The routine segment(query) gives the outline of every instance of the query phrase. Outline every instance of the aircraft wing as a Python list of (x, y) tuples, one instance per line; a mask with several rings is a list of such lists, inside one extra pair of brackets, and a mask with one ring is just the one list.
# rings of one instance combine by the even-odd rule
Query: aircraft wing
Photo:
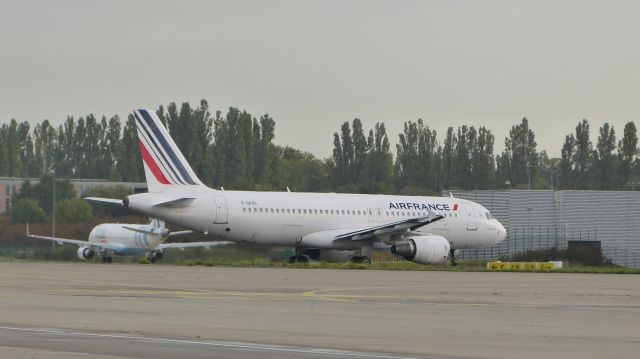
[(29, 234), (27, 234), (27, 237), (51, 241), (55, 242), (59, 244), (73, 244), (79, 246), (88, 246), (90, 243), (86, 241), (69, 239), (56, 237), (41, 236)]
[(51, 241), (60, 244), (71, 244), (76, 245), (80, 247), (85, 247), (93, 249), (106, 249), (118, 252), (117, 251), (121, 249), (114, 245), (107, 243), (97, 243), (79, 240), (69, 239), (56, 237), (42, 236), (27, 234), (27, 237), (32, 238), (43, 240)]
[(235, 242), (223, 241), (209, 241), (207, 242), (197, 242), (175, 243), (163, 243), (158, 246), (158, 249), (164, 250), (165, 249), (175, 249), (198, 248), (196, 247), (210, 248), (232, 244)]
[(30, 234), (28, 223), (26, 229), (26, 237), (33, 238), (43, 240), (51, 241), (60, 244), (71, 244), (76, 245), (80, 247), (85, 247), (95, 249), (107, 249), (115, 251), (118, 251), (120, 248), (114, 245), (107, 243), (99, 243), (91, 242), (80, 240), (70, 239), (57, 237), (43, 236), (34, 235)]
[(444, 216), (430, 212), (428, 216), (424, 217), (417, 217), (405, 219), (377, 226), (370, 227), (346, 232), (335, 235), (334, 240), (361, 240), (383, 235), (391, 235), (402, 234), (416, 229), (444, 218)]

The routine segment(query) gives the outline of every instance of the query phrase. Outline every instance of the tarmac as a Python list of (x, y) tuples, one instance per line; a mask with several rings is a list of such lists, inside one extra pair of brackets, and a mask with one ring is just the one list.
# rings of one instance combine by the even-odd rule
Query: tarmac
[(261, 268), (186, 267), (166, 265), (106, 265), (87, 263), (0, 263), (0, 358), (406, 358), (636, 358), (640, 345), (640, 275), (544, 273), (434, 272)]

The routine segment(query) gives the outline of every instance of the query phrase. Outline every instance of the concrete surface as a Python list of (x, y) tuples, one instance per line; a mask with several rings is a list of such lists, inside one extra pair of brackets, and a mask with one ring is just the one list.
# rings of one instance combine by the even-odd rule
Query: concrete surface
[[(640, 276), (575, 274), (426, 272), (186, 267), (139, 265), (103, 265), (87, 263), (0, 263), (0, 358), (115, 357), (119, 358), (264, 357), (304, 358), (358, 356), (366, 357), (493, 358), (634, 358), (640, 346)], [(331, 353), (331, 349), (350, 352)], [(286, 349), (278, 352), (273, 346)]]

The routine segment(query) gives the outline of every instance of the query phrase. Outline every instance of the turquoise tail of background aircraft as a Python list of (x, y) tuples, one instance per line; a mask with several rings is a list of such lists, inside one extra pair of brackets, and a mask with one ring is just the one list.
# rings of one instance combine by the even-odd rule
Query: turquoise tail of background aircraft
[[(404, 196), (354, 194), (277, 192), (237, 191), (213, 190), (200, 181), (154, 112), (142, 109), (134, 111), (147, 184), (150, 192), (127, 196), (122, 201), (123, 205), (153, 217), (162, 219), (188, 229), (229, 241), (293, 247), (297, 250), (291, 261), (307, 261), (309, 256), (315, 260), (323, 250), (344, 250), (361, 251), (352, 261), (370, 263), (372, 249), (386, 249), (411, 261), (424, 264), (441, 263), (449, 258), (455, 263), (454, 252), (458, 249), (481, 248), (494, 245), (505, 239), (506, 231), (487, 209), (475, 202), (449, 197)], [(112, 199), (89, 198), (114, 203)]]

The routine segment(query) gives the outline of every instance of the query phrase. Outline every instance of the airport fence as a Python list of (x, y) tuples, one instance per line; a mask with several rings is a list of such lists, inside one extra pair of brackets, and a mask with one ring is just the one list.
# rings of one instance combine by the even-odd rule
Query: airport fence
[[(598, 242), (598, 228), (588, 227), (572, 228), (553, 226), (529, 226), (525, 227), (509, 228), (506, 240), (494, 246), (486, 248), (461, 250), (458, 255), (459, 260), (488, 260), (509, 259), (527, 252), (555, 249), (561, 251), (566, 250), (570, 241), (589, 242)], [(634, 268), (640, 268), (640, 253), (624, 247), (611, 245), (601, 241), (601, 248), (604, 259), (614, 264)]]

